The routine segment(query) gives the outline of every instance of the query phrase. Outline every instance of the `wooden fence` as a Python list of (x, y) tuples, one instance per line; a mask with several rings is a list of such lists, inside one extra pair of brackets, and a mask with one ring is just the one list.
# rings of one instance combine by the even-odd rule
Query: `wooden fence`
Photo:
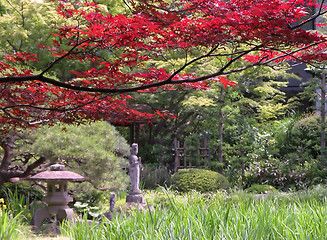
[(174, 168), (174, 172), (178, 172), (178, 169), (185, 168), (189, 168), (201, 166), (208, 166), (210, 162), (211, 156), (210, 158), (210, 150), (208, 146), (209, 136), (207, 135), (197, 141), (199, 141), (200, 148), (196, 149), (197, 153), (196, 155), (200, 156), (199, 160), (203, 160), (201, 161), (197, 161), (195, 162), (190, 160), (194, 157), (194, 152), (187, 150), (191, 147), (187, 145), (185, 141), (181, 141), (175, 138), (174, 141), (174, 149), (175, 155)]

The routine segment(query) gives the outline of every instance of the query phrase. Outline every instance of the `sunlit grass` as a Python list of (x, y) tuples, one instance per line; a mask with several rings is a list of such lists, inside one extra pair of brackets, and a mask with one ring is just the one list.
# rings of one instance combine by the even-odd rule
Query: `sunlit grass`
[(21, 217), (18, 215), (14, 217), (10, 212), (5, 209), (0, 209), (0, 239), (3, 240), (18, 239), (18, 237), (23, 235), (20, 231), (19, 229), (21, 222), (19, 218)]
[(171, 191), (149, 192), (146, 195), (150, 202), (154, 202), (157, 194), (160, 200), (154, 209), (142, 212), (136, 211), (129, 214), (120, 213), (110, 222), (105, 221), (95, 224), (90, 224), (84, 221), (71, 225), (62, 225), (62, 233), (71, 239), (85, 239), (85, 235), (90, 239), (191, 239), (315, 239), (327, 239), (327, 210), (326, 199), (322, 193), (327, 193), (323, 188), (300, 193), (288, 194), (273, 194), (266, 200), (260, 200), (244, 193), (232, 194), (223, 193), (205, 194), (192, 193), (184, 195), (179, 195)]
[[(1, 203), (0, 220), (0, 239), (32, 239), (39, 240), (56, 239), (60, 240), (77, 239), (128, 239), (161, 239), (165, 240), (176, 239), (241, 239), (318, 239), (327, 239), (327, 230), (326, 226), (327, 220), (327, 188), (318, 186), (312, 189), (300, 192), (286, 193), (272, 193), (264, 200), (240, 191), (231, 193), (221, 192), (206, 194), (201, 194), (194, 192), (186, 194), (179, 194), (171, 190), (161, 189), (154, 191), (144, 191), (145, 198), (152, 208), (141, 212), (135, 211), (117, 213), (111, 222), (106, 221), (105, 219), (91, 222), (85, 218), (73, 223), (64, 223), (61, 227), (62, 236), (51, 236), (33, 235), (24, 215), (24, 207), (20, 201), (8, 203)], [(13, 214), (17, 209), (22, 209), (18, 215)], [(6, 204), (6, 210), (2, 207)]]

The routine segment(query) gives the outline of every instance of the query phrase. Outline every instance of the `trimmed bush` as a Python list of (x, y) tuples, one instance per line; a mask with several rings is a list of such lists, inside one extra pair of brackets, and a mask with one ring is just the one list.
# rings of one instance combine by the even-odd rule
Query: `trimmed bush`
[(274, 187), (270, 185), (265, 185), (255, 184), (245, 190), (246, 192), (251, 193), (257, 194), (261, 194), (277, 191)]
[(226, 189), (229, 187), (229, 183), (226, 177), (216, 172), (210, 170), (202, 169), (190, 168), (192, 169), (182, 169), (173, 175), (171, 179), (171, 184), (173, 188), (181, 192), (187, 192), (193, 190), (195, 190), (202, 193), (216, 191), (220, 189)]

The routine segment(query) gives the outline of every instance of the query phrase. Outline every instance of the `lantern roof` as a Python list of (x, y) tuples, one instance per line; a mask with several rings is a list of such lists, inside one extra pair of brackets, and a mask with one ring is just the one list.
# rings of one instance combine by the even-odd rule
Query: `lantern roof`
[(38, 173), (35, 175), (28, 178), (28, 180), (34, 180), (53, 181), (62, 181), (81, 182), (85, 180), (85, 178), (84, 177), (76, 173), (70, 171), (66, 171), (64, 165), (56, 164), (55, 164), (51, 166), (49, 171), (46, 171)]

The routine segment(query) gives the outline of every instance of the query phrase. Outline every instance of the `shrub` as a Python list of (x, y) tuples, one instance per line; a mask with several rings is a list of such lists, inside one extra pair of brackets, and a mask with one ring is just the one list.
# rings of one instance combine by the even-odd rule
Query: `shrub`
[(99, 212), (103, 210), (101, 206), (103, 206), (104, 203), (109, 202), (110, 193), (103, 191), (92, 189), (93, 190), (85, 191), (75, 191), (74, 194), (74, 202), (73, 202), (69, 204), (73, 209), (74, 207), (75, 212), (81, 215), (85, 215), (88, 219), (92, 219), (99, 216)]
[(93, 189), (108, 189), (116, 191), (125, 190), (128, 183), (128, 176), (123, 168), (128, 167), (129, 146), (126, 141), (113, 126), (106, 122), (102, 121), (98, 121), (93, 123), (82, 125), (74, 125), (60, 124), (49, 127), (45, 126), (32, 132), (30, 137), (33, 144), (24, 146), (29, 150), (37, 155), (46, 157), (50, 162), (67, 162), (69, 167), (67, 169), (87, 177), (91, 184), (81, 184), (75, 185), (69, 188), (77, 191), (92, 192)]
[(252, 154), (253, 160), (246, 170), (244, 181), (244, 185), (248, 187), (254, 184), (269, 184), (280, 190), (286, 191), (291, 189), (295, 190), (304, 189), (315, 184), (326, 183), (327, 172), (324, 168), (320, 154), (320, 124), (318, 115), (305, 115), (299, 119), (295, 118), (283, 127), (278, 131), (274, 133), (274, 140), (268, 147), (258, 147), (255, 153), (259, 154)]
[(0, 202), (0, 210), (5, 207), (12, 217), (20, 216), (24, 222), (30, 222), (35, 211), (39, 206), (36, 202), (41, 200), (44, 194), (42, 190), (35, 186), (31, 186), (23, 183), (5, 183), (0, 190), (0, 200), (2, 204)]
[(6, 183), (1, 187), (0, 192), (0, 198), (3, 198), (9, 200), (8, 197), (15, 193), (17, 194), (18, 198), (24, 197), (26, 201), (30, 202), (35, 201), (40, 201), (44, 195), (43, 191), (39, 189), (39, 188), (35, 186), (31, 186), (23, 183)]
[(271, 192), (277, 191), (274, 187), (270, 185), (265, 185), (255, 184), (250, 187), (246, 189), (246, 192), (250, 193), (261, 194)]
[(163, 166), (158, 166), (147, 164), (142, 168), (140, 177), (141, 181), (141, 186), (145, 189), (154, 189), (158, 187), (159, 186), (163, 186), (167, 185), (170, 179), (170, 173), (167, 167)]
[(317, 158), (320, 154), (320, 133), (321, 135), (319, 117), (317, 114), (306, 116), (295, 122), (288, 135), (288, 140), (283, 152), (292, 162), (298, 164), (302, 164), (306, 162), (308, 158)]
[[(244, 185), (247, 187), (257, 184), (261, 185), (266, 184), (273, 186), (284, 191), (291, 189), (301, 189), (304, 185), (304, 181), (308, 181), (306, 173), (313, 166), (305, 164), (304, 166), (292, 164), (289, 160), (283, 159), (283, 160), (275, 158), (268, 158), (270, 159), (260, 161), (252, 162), (250, 168), (246, 171), (244, 179)], [(308, 158), (308, 162), (311, 162)]]
[(220, 189), (226, 189), (229, 187), (229, 183), (226, 177), (216, 172), (210, 170), (191, 168), (193, 169), (182, 169), (178, 172), (173, 175), (171, 179), (171, 183), (173, 188), (181, 192), (187, 192), (191, 190), (195, 190), (201, 192), (207, 192), (216, 191)]

